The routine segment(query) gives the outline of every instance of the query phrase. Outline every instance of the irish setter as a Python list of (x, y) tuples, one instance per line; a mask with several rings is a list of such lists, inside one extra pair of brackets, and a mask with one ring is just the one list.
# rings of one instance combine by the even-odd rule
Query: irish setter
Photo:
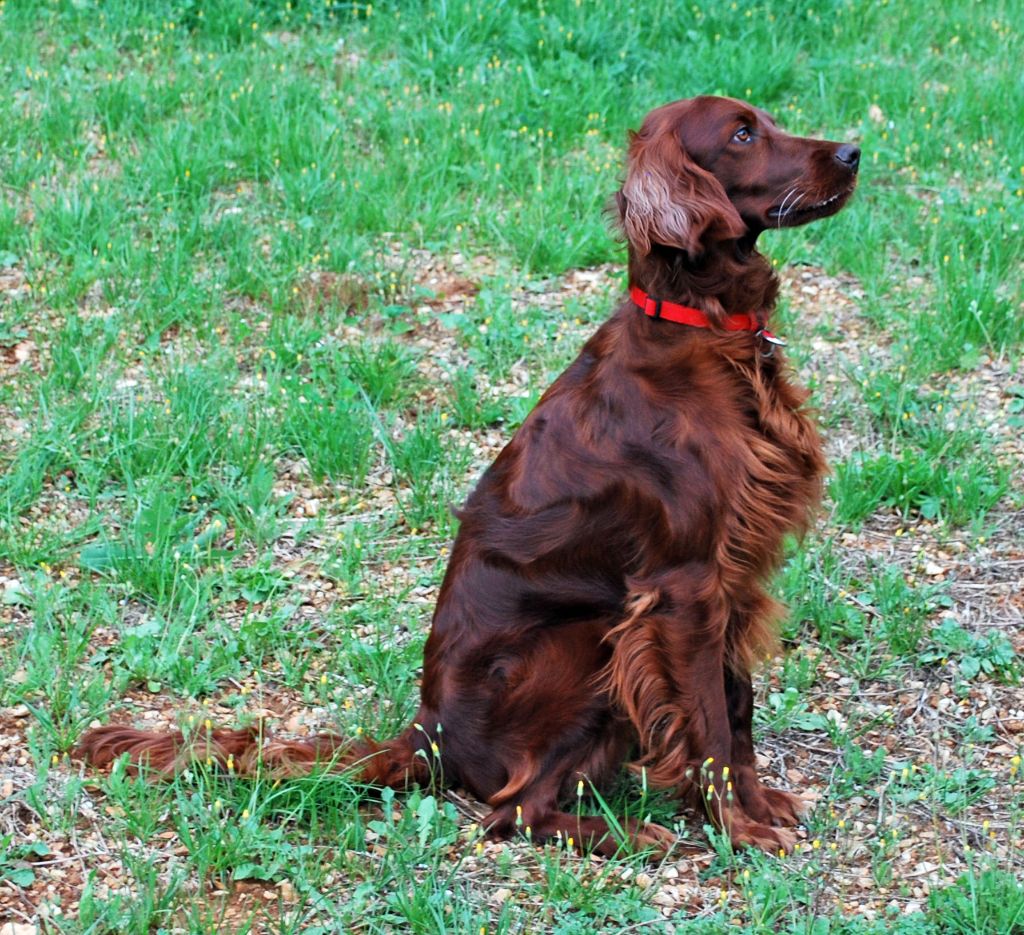
[(563, 809), (581, 782), (605, 785), (631, 756), (653, 786), (674, 788), (739, 843), (775, 850), (791, 848), (801, 799), (763, 785), (754, 771), (751, 666), (770, 646), (780, 608), (764, 587), (780, 560), (784, 536), (805, 531), (816, 506), (825, 465), (817, 433), (767, 327), (779, 282), (754, 243), (765, 228), (797, 226), (838, 212), (855, 188), (859, 158), (857, 146), (789, 136), (765, 112), (735, 99), (700, 97), (656, 108), (630, 140), (625, 180), (616, 198), (628, 246), (630, 294), (546, 393), (469, 495), (426, 643), (420, 707), (410, 728), (388, 743), (354, 742), (329, 735), (303, 742), (274, 739), (256, 729), (154, 734), (109, 725), (87, 732), (77, 750), (88, 762), (102, 767), (123, 753), (161, 775), (195, 759), (233, 760), (235, 771), (295, 775), (318, 767), (348, 771), (368, 782), (393, 786), (437, 781), (462, 786), (491, 807), (483, 823), (494, 837), (527, 832), (535, 842), (559, 836), (607, 855), (624, 843), (664, 851), (675, 838), (663, 827), (632, 820), (617, 823)]

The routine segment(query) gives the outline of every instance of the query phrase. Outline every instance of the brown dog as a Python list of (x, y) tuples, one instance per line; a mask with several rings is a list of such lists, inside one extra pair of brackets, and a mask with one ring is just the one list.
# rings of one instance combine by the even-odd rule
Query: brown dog
[[(492, 807), (484, 825), (498, 837), (529, 829), (534, 841), (559, 835), (608, 854), (618, 847), (607, 820), (561, 810), (581, 779), (600, 785), (615, 776), (632, 752), (652, 785), (676, 789), (740, 844), (789, 849), (801, 800), (762, 785), (754, 770), (751, 665), (770, 645), (779, 608), (764, 587), (779, 562), (784, 535), (805, 531), (819, 497), (824, 462), (815, 428), (801, 410), (806, 394), (792, 384), (767, 326), (779, 285), (769, 263), (754, 248), (766, 227), (794, 226), (838, 212), (855, 188), (860, 150), (852, 145), (787, 136), (766, 113), (740, 101), (702, 96), (653, 110), (630, 143), (625, 181), (616, 199), (629, 246), (630, 295), (550, 388), (469, 496), (426, 644), (421, 704), (413, 725), (390, 743), (352, 743), (328, 736), (312, 742), (277, 741), (250, 731), (217, 730), (194, 739), (107, 726), (87, 733), (78, 750), (88, 761), (102, 766), (124, 752), (158, 772), (170, 772), (193, 758), (233, 759), (240, 774), (260, 767), (286, 776), (307, 771), (317, 762), (354, 770), (367, 781), (397, 786), (436, 779), (463, 786)], [(665, 848), (674, 838), (665, 828), (629, 821), (621, 824), (632, 845)]]

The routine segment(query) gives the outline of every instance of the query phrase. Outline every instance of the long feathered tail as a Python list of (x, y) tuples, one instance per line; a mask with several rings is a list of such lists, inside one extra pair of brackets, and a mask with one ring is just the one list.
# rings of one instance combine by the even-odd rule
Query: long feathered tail
[(391, 741), (380, 743), (367, 739), (353, 741), (334, 735), (320, 735), (308, 741), (278, 740), (260, 727), (233, 730), (220, 728), (200, 729), (188, 735), (180, 731), (150, 732), (113, 725), (87, 730), (72, 753), (94, 767), (104, 768), (127, 753), (129, 771), (167, 779), (193, 763), (217, 766), (239, 776), (262, 776), (270, 778), (293, 778), (323, 771), (349, 773), (355, 780), (374, 785), (403, 788), (414, 783), (426, 785), (433, 781), (430, 759), (421, 752), (423, 740), (412, 727)]

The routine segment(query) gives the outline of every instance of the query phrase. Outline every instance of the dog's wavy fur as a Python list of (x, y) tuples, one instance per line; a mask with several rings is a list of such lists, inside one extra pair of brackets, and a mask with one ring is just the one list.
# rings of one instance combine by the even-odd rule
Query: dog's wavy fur
[[(618, 209), (629, 250), (629, 280), (655, 297), (703, 309), (713, 327), (704, 330), (649, 318), (625, 300), (542, 398), (468, 498), (425, 648), (421, 701), (413, 726), (384, 744), (331, 737), (289, 742), (250, 730), (154, 734), (113, 726), (89, 731), (77, 749), (88, 762), (104, 767), (122, 754), (160, 776), (197, 759), (231, 766), (237, 774), (299, 775), (315, 767), (349, 771), (368, 782), (394, 786), (442, 780), (465, 787), (492, 808), (484, 824), (494, 836), (529, 829), (535, 842), (558, 834), (607, 854), (619, 846), (606, 819), (562, 810), (581, 778), (599, 785), (612, 779), (631, 756), (653, 785), (675, 788), (740, 843), (788, 850), (800, 807), (798, 797), (762, 786), (753, 767), (751, 666), (770, 649), (780, 607), (765, 591), (787, 534), (803, 534), (813, 517), (825, 466), (817, 433), (782, 358), (757, 334), (722, 330), (723, 316), (750, 311), (767, 324), (778, 293), (778, 279), (754, 245), (763, 228), (799, 224), (837, 211), (854, 188), (859, 152), (853, 146), (787, 136), (766, 114), (740, 101), (698, 97), (654, 110), (631, 140)], [(620, 824), (632, 846), (665, 850), (674, 838), (664, 827), (630, 821)]]

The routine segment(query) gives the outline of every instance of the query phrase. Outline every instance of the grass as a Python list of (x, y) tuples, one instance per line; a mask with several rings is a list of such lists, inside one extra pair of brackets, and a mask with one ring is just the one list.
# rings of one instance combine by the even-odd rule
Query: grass
[[(526, 3), (86, 2), (0, 2), (0, 736), (0, 916), (67, 933), (178, 931), (634, 932), (1023, 933), (1019, 674), (1020, 445), (1024, 106), (1016, 3), (641, 3), (632, 8), (565, 0)], [(781, 655), (759, 677), (758, 734), (770, 778), (817, 794), (800, 853), (789, 859), (731, 852), (693, 816), (678, 826), (706, 855), (649, 868), (640, 858), (579, 859), (556, 849), (480, 842), (474, 803), (426, 792), (384, 798), (330, 776), (277, 786), (194, 772), (164, 786), (78, 774), (64, 757), (88, 723), (116, 712), (139, 723), (275, 721), (290, 731), (325, 728), (387, 736), (414, 711), (421, 648), (456, 523), (450, 511), (623, 287), (622, 251), (604, 212), (620, 177), (625, 135), (653, 105), (700, 92), (752, 98), (794, 132), (860, 141), (865, 156), (858, 198), (835, 220), (762, 238), (765, 250), (789, 273), (780, 318), (801, 377), (813, 387), (834, 467), (821, 528), (793, 553), (777, 584), (790, 606)], [(579, 807), (678, 822), (673, 804), (629, 782)]]

